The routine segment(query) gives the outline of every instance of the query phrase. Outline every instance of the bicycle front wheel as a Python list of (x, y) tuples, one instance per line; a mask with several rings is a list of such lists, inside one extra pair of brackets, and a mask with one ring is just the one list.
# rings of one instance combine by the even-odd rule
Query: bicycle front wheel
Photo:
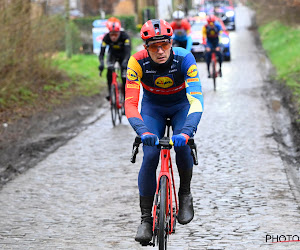
[(118, 113), (119, 121), (121, 124), (122, 120), (122, 116), (124, 112), (124, 98), (123, 93), (121, 88), (119, 87), (119, 100)]
[(166, 176), (162, 176), (160, 180), (160, 196), (159, 213), (159, 225), (158, 238), (158, 242), (159, 250), (163, 250), (167, 249), (167, 239), (166, 220), (167, 192), (167, 178)]
[(117, 115), (117, 111), (116, 94), (116, 89), (114, 84), (111, 85), (110, 97), (111, 111), (111, 115), (113, 126), (117, 125), (116, 124)]

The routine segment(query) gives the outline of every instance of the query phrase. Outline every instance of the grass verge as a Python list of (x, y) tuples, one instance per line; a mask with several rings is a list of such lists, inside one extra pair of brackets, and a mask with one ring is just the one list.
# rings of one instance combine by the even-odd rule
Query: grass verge
[[(299, 116), (300, 114), (300, 41), (300, 28), (286, 26), (278, 21), (274, 21), (261, 26), (260, 25), (259, 31), (264, 49), (266, 50), (269, 57), (272, 63), (275, 67), (277, 72), (276, 79), (284, 83), (292, 90), (293, 96), (293, 101), (297, 106)], [(300, 120), (296, 121), (300, 123)]]

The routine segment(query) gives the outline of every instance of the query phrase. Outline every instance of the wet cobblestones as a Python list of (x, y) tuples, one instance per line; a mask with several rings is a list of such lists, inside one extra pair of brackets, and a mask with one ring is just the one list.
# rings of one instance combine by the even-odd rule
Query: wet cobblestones
[[(289, 185), (285, 169), (280, 157), (277, 143), (272, 136), (272, 122), (262, 95), (264, 82), (259, 66), (259, 58), (252, 34), (246, 29), (250, 21), (249, 11), (244, 7), (238, 7), (238, 31), (231, 33), (232, 45), (232, 62), (223, 64), (223, 79), (218, 79), (216, 92), (213, 91), (212, 80), (206, 78), (206, 66), (199, 62), (200, 75), (202, 80), (205, 103), (205, 111), (195, 138), (198, 145), (199, 165), (194, 168), (192, 187), (195, 209), (195, 219), (189, 224), (184, 226), (177, 224), (176, 233), (170, 236), (169, 250), (194, 250), (205, 249), (209, 250), (280, 249), (300, 249), (300, 242), (272, 243), (266, 240), (266, 235), (300, 235), (300, 211)], [(133, 165), (129, 162), (132, 144), (135, 135), (127, 121), (116, 128), (112, 128), (109, 113), (105, 116), (23, 175), (6, 185), (0, 192), (0, 249), (154, 249), (150, 247), (142, 247), (135, 242), (134, 238), (139, 221), (137, 177), (142, 157), (141, 152), (137, 158), (137, 163)], [(175, 170), (177, 184), (178, 182), (177, 171)]]

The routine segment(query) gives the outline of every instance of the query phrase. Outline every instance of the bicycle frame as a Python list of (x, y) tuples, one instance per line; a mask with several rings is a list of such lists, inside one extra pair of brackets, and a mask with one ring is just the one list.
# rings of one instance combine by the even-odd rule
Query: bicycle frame
[[(168, 215), (170, 211), (171, 220), (171, 224), (169, 229), (168, 234), (175, 232), (176, 218), (176, 217), (178, 213), (178, 204), (174, 178), (172, 164), (171, 160), (170, 149), (168, 148), (163, 147), (161, 150), (161, 168), (160, 173), (158, 177), (158, 180), (155, 197), (155, 203), (153, 209), (153, 231), (154, 233), (156, 222), (157, 224), (157, 218), (156, 214), (159, 191), (160, 187), (159, 184), (162, 176), (166, 176), (168, 181), (167, 184), (167, 209), (166, 214)], [(175, 200), (175, 217), (174, 214), (173, 205), (172, 186)]]
[(116, 98), (116, 105), (118, 109), (122, 108), (123, 104), (120, 101), (119, 85), (117, 79), (118, 79), (118, 75), (116, 71), (114, 70), (112, 73), (112, 82), (111, 84), (115, 86)]
[(112, 81), (110, 90), (110, 94), (111, 98), (110, 99), (111, 113), (113, 126), (114, 126), (116, 125), (117, 115), (119, 119), (120, 124), (121, 123), (123, 112), (124, 114), (124, 96), (122, 92), (120, 91), (121, 87), (121, 80), (118, 81), (118, 76), (120, 75), (122, 75), (117, 73), (119, 67), (117, 67), (117, 72), (115, 68), (114, 67), (112, 74)]
[[(152, 215), (153, 215), (153, 223), (152, 227), (153, 235), (152, 241), (146, 244), (142, 244), (143, 246), (150, 245), (156, 246), (155, 245), (156, 236), (159, 243), (159, 247), (161, 250), (161, 242), (160, 238), (161, 232), (166, 232), (166, 235), (164, 235), (163, 240), (164, 244), (167, 244), (167, 238), (170, 234), (175, 233), (176, 219), (179, 210), (178, 201), (176, 193), (175, 183), (171, 159), (170, 151), (172, 147), (170, 144), (169, 130), (170, 130), (171, 123), (170, 119), (167, 119), (167, 136), (159, 140), (159, 145), (161, 148), (160, 156), (161, 160), (161, 167), (159, 175), (157, 180), (157, 184)], [(137, 136), (134, 141), (133, 146), (131, 161), (133, 163), (135, 163), (138, 152), (139, 146), (142, 142), (141, 137)], [(193, 138), (189, 138), (188, 143), (187, 143), (190, 147), (193, 160), (195, 165), (198, 165), (196, 145)], [(159, 208), (159, 216), (157, 217), (158, 203), (161, 203), (161, 199), (159, 202), (159, 197), (162, 199), (166, 193), (166, 205), (163, 209)], [(166, 177), (166, 192), (162, 192), (161, 185), (161, 179), (164, 183), (164, 178), (162, 177)], [(166, 224), (161, 224), (160, 218), (161, 212), (165, 209), (164, 213), (166, 217), (162, 219)], [(160, 230), (161, 226), (163, 225), (164, 231)]]

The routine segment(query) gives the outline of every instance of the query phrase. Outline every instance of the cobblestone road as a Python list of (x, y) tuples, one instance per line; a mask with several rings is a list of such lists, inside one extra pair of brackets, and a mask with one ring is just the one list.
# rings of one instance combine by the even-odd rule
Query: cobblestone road
[[(272, 136), (272, 121), (262, 94), (264, 87), (263, 74), (260, 67), (261, 57), (256, 47), (253, 35), (247, 28), (250, 24), (250, 11), (244, 7), (237, 7), (237, 31), (230, 34), (232, 41), (232, 62), (224, 64), (223, 73), (224, 77), (218, 80), (216, 93), (214, 92), (211, 80), (206, 78), (206, 68), (204, 63), (199, 63), (205, 101), (205, 111), (196, 138), (198, 144), (199, 166), (195, 167), (192, 186), (195, 204), (195, 219), (186, 226), (178, 225), (176, 234), (171, 236), (168, 249), (216, 249), (300, 249), (300, 242), (272, 243), (266, 241), (266, 235), (300, 235), (300, 211), (289, 185), (284, 166), (279, 155), (278, 145)], [(0, 192), (0, 249), (152, 249), (152, 247), (141, 247), (134, 240), (136, 229), (139, 223), (137, 177), (142, 154), (138, 155), (137, 164), (132, 165), (129, 161), (134, 133), (127, 121), (116, 128), (112, 128), (109, 113), (99, 120), (37, 165), (5, 186)]]

